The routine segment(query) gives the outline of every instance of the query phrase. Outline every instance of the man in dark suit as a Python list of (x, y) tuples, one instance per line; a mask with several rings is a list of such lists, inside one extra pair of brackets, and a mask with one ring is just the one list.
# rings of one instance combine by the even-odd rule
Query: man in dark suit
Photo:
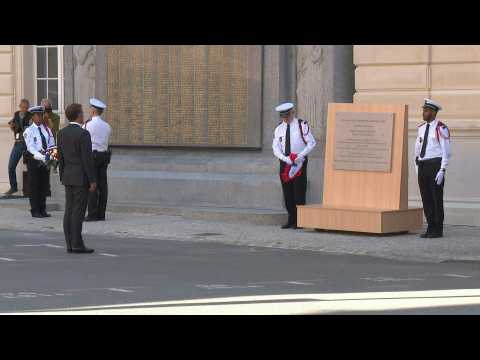
[(70, 253), (91, 253), (95, 251), (85, 247), (82, 237), (82, 227), (88, 202), (88, 191), (92, 192), (96, 191), (96, 181), (95, 177), (91, 138), (89, 132), (81, 128), (84, 120), (84, 116), (81, 104), (70, 104), (65, 111), (66, 116), (70, 123), (68, 126), (60, 130), (58, 134), (59, 167), (60, 179), (62, 183), (65, 187), (66, 199), (64, 219), (64, 232), (67, 245), (67, 251)]

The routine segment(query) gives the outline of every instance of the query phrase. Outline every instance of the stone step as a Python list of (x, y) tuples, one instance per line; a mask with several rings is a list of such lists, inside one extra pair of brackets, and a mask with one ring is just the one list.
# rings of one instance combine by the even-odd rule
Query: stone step
[(110, 165), (110, 169), (120, 171), (128, 170), (129, 171), (143, 171), (148, 169), (150, 171), (162, 171), (179, 172), (226, 173), (235, 174), (240, 173), (275, 174), (278, 172), (278, 162), (273, 157), (267, 158), (259, 158), (254, 154), (250, 154), (239, 159), (223, 158), (213, 154), (211, 159), (191, 157), (174, 157), (166, 155), (162, 156), (156, 156), (134, 157), (122, 155), (116, 155), (112, 156), (112, 161)]
[(170, 206), (160, 206), (159, 204), (137, 203), (116, 203), (108, 205), (108, 211), (123, 213), (144, 213), (160, 215), (180, 216), (187, 219), (241, 223), (261, 225), (280, 225), (286, 222), (287, 218), (286, 212), (277, 210), (267, 209), (253, 209), (231, 208), (209, 207), (192, 207)]
[(262, 209), (266, 208), (279, 210), (283, 210), (283, 202), (281, 185), (277, 175), (261, 175), (245, 173), (235, 174), (199, 172), (142, 171), (127, 171), (109, 170), (109, 197), (115, 202), (127, 202), (156, 203), (166, 206), (203, 207), (241, 208), (254, 209)]

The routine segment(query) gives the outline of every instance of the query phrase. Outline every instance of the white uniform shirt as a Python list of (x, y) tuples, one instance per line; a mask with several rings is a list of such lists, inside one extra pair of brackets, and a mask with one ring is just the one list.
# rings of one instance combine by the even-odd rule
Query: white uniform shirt
[[(306, 121), (301, 120), (301, 126), (305, 143), (302, 139), (302, 135), (300, 132), (299, 120), (295, 117), (290, 124), (290, 147), (291, 153), (297, 154), (301, 157), (305, 157), (312, 151), (316, 144), (315, 140)], [(274, 132), (274, 136), (272, 146), (273, 152), (276, 157), (282, 161), (286, 161), (285, 150), (286, 143), (285, 139), (287, 128), (287, 124), (284, 122), (278, 125)]]
[[(423, 142), (427, 123), (422, 124), (418, 129), (417, 137), (415, 145), (415, 156), (419, 161), (442, 157), (441, 168), (446, 168), (451, 157), (450, 136), (449, 131), (447, 127), (438, 125), (439, 121), (436, 119), (430, 123), (428, 138), (425, 155), (422, 159), (420, 155)], [(438, 138), (437, 135), (437, 126), (438, 128)]]
[(95, 151), (104, 152), (108, 150), (109, 137), (112, 131), (110, 125), (98, 116), (94, 116), (90, 121), (84, 124), (83, 128), (90, 132), (92, 144), (92, 150)]
[(34, 123), (25, 130), (23, 135), (25, 140), (28, 152), (30, 152), (36, 160), (45, 161), (45, 155), (39, 152), (43, 150), (42, 140), (38, 129), (40, 128), (45, 138), (47, 144), (47, 148), (54, 147), (55, 145), (55, 140), (53, 134), (51, 130), (42, 125), (38, 126)]

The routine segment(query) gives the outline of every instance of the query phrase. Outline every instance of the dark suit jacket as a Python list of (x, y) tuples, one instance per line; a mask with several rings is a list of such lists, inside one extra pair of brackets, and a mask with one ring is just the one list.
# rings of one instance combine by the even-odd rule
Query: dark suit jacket
[(74, 124), (71, 124), (59, 131), (58, 136), (57, 145), (59, 153), (59, 167), (60, 179), (63, 185), (70, 186), (88, 186), (92, 183), (96, 182), (94, 170), (94, 163), (93, 159), (91, 138), (89, 132)]
[(31, 114), (27, 112), (22, 120), (19, 115), (20, 111), (15, 111), (13, 119), (8, 123), (13, 123), (14, 125), (14, 135), (15, 137), (17, 133), (21, 134), (19, 136), (19, 140), (24, 140), (23, 136), (23, 132), (29, 127), (31, 118)]

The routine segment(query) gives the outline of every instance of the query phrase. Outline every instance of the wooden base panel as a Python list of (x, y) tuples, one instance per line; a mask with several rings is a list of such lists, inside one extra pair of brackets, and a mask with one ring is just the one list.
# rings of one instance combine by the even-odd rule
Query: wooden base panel
[(328, 207), (320, 205), (306, 205), (304, 206), (298, 206), (297, 215), (297, 225), (303, 228), (332, 230), (378, 234), (383, 234), (413, 231), (421, 229), (423, 224), (423, 208), (411, 208), (404, 210), (388, 210), (360, 208), (340, 208)]

